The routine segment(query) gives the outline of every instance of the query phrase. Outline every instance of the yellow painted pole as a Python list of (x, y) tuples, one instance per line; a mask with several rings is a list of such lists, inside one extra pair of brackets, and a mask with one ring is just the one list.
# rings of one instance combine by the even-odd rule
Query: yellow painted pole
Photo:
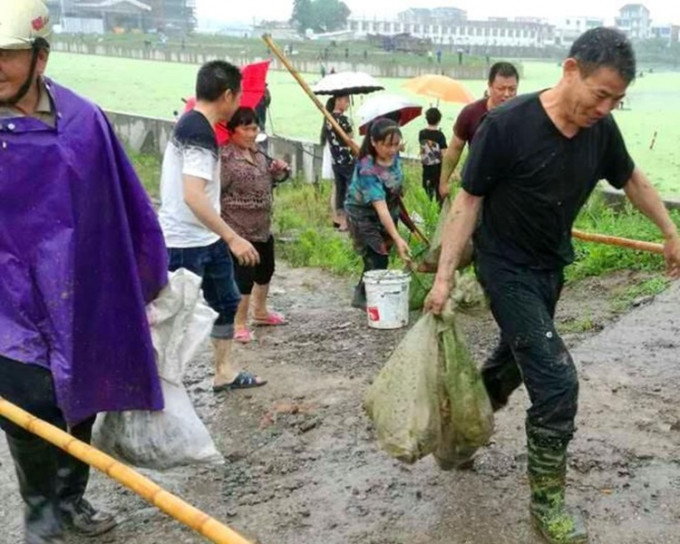
[(166, 491), (149, 479), (97, 449), (77, 439), (58, 428), (32, 415), (4, 399), (0, 396), (0, 415), (65, 451), (74, 457), (104, 473), (131, 490), (164, 512), (197, 532), (216, 544), (252, 544), (233, 530), (172, 494)]

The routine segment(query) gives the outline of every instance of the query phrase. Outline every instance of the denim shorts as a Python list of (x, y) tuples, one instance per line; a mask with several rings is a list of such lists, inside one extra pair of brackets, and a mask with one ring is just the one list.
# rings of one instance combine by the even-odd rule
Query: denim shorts
[(234, 269), (232, 259), (227, 245), (222, 239), (208, 246), (187, 248), (168, 248), (169, 271), (174, 271), (180, 268), (184, 268), (196, 274), (202, 278), (202, 288), (205, 299), (209, 306), (219, 314), (213, 326), (211, 337), (221, 339), (232, 339), (234, 332), (234, 319), (241, 296), (234, 279)]

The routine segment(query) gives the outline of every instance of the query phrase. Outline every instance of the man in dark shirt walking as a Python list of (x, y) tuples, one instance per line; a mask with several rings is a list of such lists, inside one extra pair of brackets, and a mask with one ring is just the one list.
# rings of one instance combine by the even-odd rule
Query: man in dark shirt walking
[(605, 179), (616, 188), (622, 188), (631, 202), (657, 225), (665, 238), (664, 252), (670, 277), (680, 277), (680, 237), (659, 196), (642, 171), (634, 165), (611, 113), (635, 76), (635, 59), (631, 44), (623, 34), (613, 29), (597, 28), (588, 31), (575, 41), (563, 65), (563, 78), (551, 89), (513, 99), (507, 104), (488, 113), (477, 132), (463, 176), (462, 188), (453, 204), (443, 238), (442, 253), (434, 285), (424, 307), (439, 314), (453, 286), (454, 272), (467, 243), (474, 232), (476, 270), (501, 331), (500, 343), (481, 371), (494, 409), (503, 408), (512, 392), (523, 382), (532, 402), (526, 418), (529, 481), (531, 490), (530, 510), (533, 522), (549, 543), (570, 544), (588, 542), (585, 527), (577, 514), (565, 508), (566, 449), (573, 435), (579, 385), (573, 360), (554, 327), (554, 313), (563, 283), (563, 268), (574, 260), (570, 231), (577, 214), (600, 179)]
[(448, 148), (443, 157), (439, 186), (439, 193), (442, 198), (446, 197), (450, 191), (449, 181), (459, 161), (466, 144), (470, 145), (482, 119), (487, 112), (516, 96), (519, 82), (519, 75), (514, 65), (507, 62), (497, 62), (489, 69), (488, 87), (484, 97), (464, 107), (459, 114), (454, 125), (453, 134)]

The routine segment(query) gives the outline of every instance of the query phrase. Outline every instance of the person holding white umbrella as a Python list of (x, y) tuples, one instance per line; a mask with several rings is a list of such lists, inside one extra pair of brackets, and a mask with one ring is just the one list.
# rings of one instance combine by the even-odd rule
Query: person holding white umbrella
[[(350, 105), (350, 95), (357, 94), (365, 94), (385, 89), (382, 85), (370, 75), (362, 72), (344, 72), (336, 73), (331, 68), (331, 73), (316, 83), (312, 89), (315, 94), (330, 95), (325, 108), (332, 114), (342, 129), (348, 136), (352, 137), (352, 127), (349, 119), (345, 114)], [(321, 142), (324, 146), (328, 145), (330, 150), (333, 173), (335, 181), (335, 190), (331, 200), (334, 211), (334, 225), (341, 231), (348, 231), (347, 218), (344, 209), (344, 203), (348, 187), (353, 175), (355, 162), (351, 149), (335, 131), (329, 122), (325, 121), (322, 128)], [(322, 167), (322, 177), (326, 168)]]
[[(339, 230), (344, 232), (348, 230), (346, 214), (344, 208), (344, 204), (347, 193), (347, 189), (351, 181), (354, 172), (355, 160), (351, 149), (336, 132), (327, 120), (324, 124), (325, 138), (330, 150), (335, 184), (335, 220)], [(350, 136), (352, 135), (352, 127), (349, 119), (345, 114), (350, 104), (349, 95), (331, 96), (326, 106), (345, 133)]]

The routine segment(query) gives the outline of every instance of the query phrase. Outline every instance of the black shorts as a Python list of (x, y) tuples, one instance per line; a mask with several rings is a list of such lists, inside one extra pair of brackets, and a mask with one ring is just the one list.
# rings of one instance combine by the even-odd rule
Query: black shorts
[(354, 164), (344, 165), (338, 165), (334, 164), (332, 168), (333, 168), (335, 184), (335, 205), (336, 211), (344, 210), (344, 206), (347, 195), (347, 192), (354, 173)]
[(273, 235), (265, 242), (251, 242), (257, 251), (260, 257), (260, 261), (258, 265), (254, 266), (244, 266), (239, 263), (237, 259), (233, 255), (235, 281), (242, 295), (250, 295), (254, 284), (263, 285), (269, 284), (274, 273), (275, 269), (274, 240)]

